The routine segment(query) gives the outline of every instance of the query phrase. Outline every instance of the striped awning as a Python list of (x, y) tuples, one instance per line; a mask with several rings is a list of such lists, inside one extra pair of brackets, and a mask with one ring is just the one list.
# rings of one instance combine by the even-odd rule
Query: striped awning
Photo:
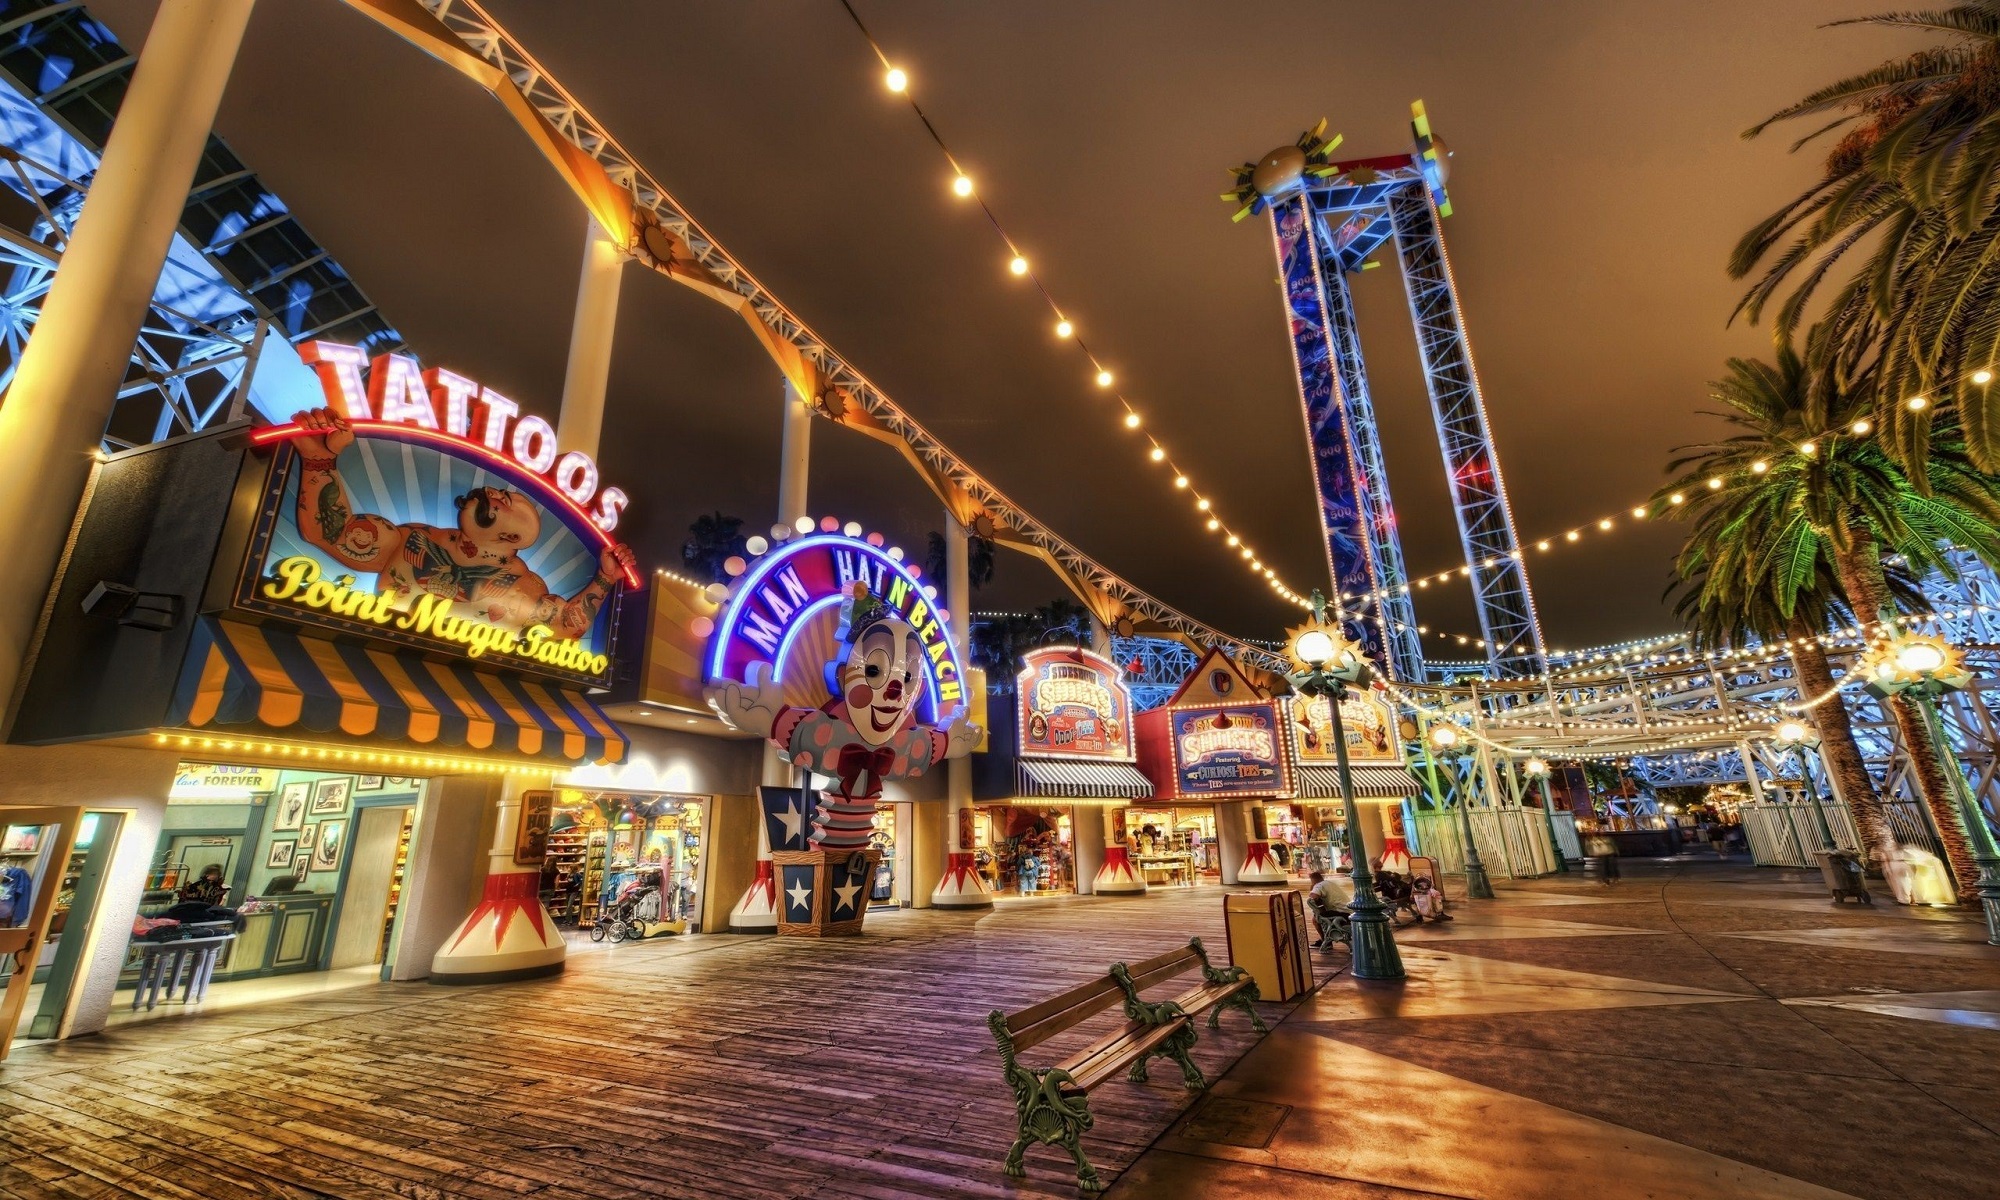
[[(1419, 783), (1404, 768), (1381, 766), (1352, 766), (1351, 772), (1356, 798), (1393, 799), (1417, 795), (1421, 789)], [(1333, 766), (1300, 764), (1297, 769), (1298, 795), (1306, 799), (1341, 799), (1342, 795), (1337, 768)]]
[(1105, 763), (1022, 758), (1017, 760), (1016, 785), (1020, 796), (1089, 799), (1144, 799), (1154, 796), (1151, 781), (1134, 767), (1124, 763)]
[(579, 690), (510, 673), (477, 669), (468, 663), (431, 661), (416, 652), (308, 636), (280, 625), (253, 625), (204, 617), (199, 622), (169, 713), (169, 724), (191, 728), (240, 725), (537, 758), (572, 764), (624, 761), (629, 741), (614, 721)]

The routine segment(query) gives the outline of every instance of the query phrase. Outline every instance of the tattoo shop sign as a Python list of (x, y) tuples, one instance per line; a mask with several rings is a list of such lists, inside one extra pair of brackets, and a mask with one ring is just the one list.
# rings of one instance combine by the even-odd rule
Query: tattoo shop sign
[(512, 439), (505, 435), (516, 408), (488, 391), (446, 371), (421, 372), (403, 356), (379, 357), (365, 389), (357, 361), (330, 356), (327, 343), (315, 343), (310, 357), (320, 368), (330, 405), (252, 434), (252, 443), (276, 449), (234, 601), (241, 609), (576, 682), (606, 684), (610, 674), (611, 619), (604, 611), (616, 588), (638, 583), (630, 551), (609, 536), (626, 501), (618, 489), (597, 489), (596, 466), (581, 454), (555, 459), (553, 434), (539, 418), (519, 417)]

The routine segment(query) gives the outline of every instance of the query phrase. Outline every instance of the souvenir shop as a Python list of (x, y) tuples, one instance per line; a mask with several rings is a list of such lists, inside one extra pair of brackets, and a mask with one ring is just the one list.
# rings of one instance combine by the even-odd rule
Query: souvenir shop
[(1235, 882), (1246, 839), (1263, 840), (1250, 825), (1261, 824), (1265, 805), (1287, 799), (1293, 795), (1291, 764), (1284, 740), (1282, 705), (1253, 683), (1226, 657), (1211, 649), (1166, 704), (1139, 714), (1136, 723), (1140, 768), (1153, 784), (1155, 803), (1135, 806), (1124, 815), (1135, 863), (1149, 883)]
[(703, 893), (708, 797), (584, 790), (560, 786), (553, 791), (540, 890), (542, 902), (560, 927), (585, 931), (602, 940), (597, 931), (610, 928), (601, 918), (623, 906), (647, 927), (641, 935), (701, 932), (700, 897)]
[[(1029, 897), (1137, 889), (1118, 885), (1133, 878), (1122, 861), (1124, 842), (1115, 825), (1123, 804), (1150, 798), (1153, 785), (1136, 767), (1131, 700), (1119, 666), (1090, 651), (1073, 647), (1046, 647), (1025, 655), (1011, 703), (990, 706), (989, 751), (974, 756), (971, 846), (979, 869), (996, 895)], [(1121, 848), (1107, 863), (1106, 846)]]
[[(1399, 727), (1394, 711), (1379, 693), (1348, 693), (1342, 701), (1341, 713), (1363, 842), (1370, 858), (1382, 858), (1395, 869), (1407, 870), (1406, 808), (1422, 788), (1404, 764), (1403, 745), (1414, 730)], [(1328, 697), (1294, 697), (1285, 701), (1284, 710), (1295, 774), (1297, 799), (1285, 812), (1296, 820), (1271, 824), (1273, 839), (1296, 837), (1306, 869), (1350, 869), (1351, 857)], [(1265, 807), (1267, 823), (1277, 806)]]
[[(116, 975), (121, 1007), (198, 1002), (205, 984), (303, 972), (370, 968), (388, 978), (424, 978), (479, 888), (495, 833), (496, 800), (582, 764), (621, 760), (627, 738), (589, 693), (609, 683), (616, 597), (633, 582), (627, 553), (544, 475), (468, 440), (390, 420), (355, 421), (351, 426), (234, 426), (113, 455), (98, 465), (29, 667), (11, 740), (55, 754), (74, 743), (175, 766), (153, 795), (131, 798), (120, 837), (152, 840), (143, 862), (120, 863), (89, 905), (73, 887), (50, 968), (51, 1037), (102, 1024), (103, 1014), (77, 1014), (77, 995), (105, 996), (100, 975)], [(403, 559), (412, 540), (443, 530), (517, 562), (536, 599), (515, 610), (502, 598), (471, 612), (411, 582), (434, 564)], [(94, 940), (125, 952), (63, 967), (62, 942), (101, 919), (134, 924)], [(86, 885), (93, 838), (69, 853)], [(404, 928), (421, 899), (421, 929)]]

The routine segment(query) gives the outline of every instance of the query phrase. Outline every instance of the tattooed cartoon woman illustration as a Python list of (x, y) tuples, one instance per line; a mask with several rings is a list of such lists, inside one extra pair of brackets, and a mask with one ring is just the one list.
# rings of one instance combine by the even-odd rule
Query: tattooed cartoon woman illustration
[(500, 487), (479, 487), (457, 498), (457, 526), (450, 529), (414, 523), (396, 524), (381, 516), (353, 513), (337, 460), (355, 439), (345, 418), (328, 408), (299, 413), (294, 420), (311, 433), (293, 440), (302, 462), (296, 521), (303, 538), (345, 565), (378, 574), (378, 590), (393, 590), (407, 598), (423, 592), (452, 600), (454, 616), (479, 618), (517, 634), (536, 624), (548, 626), (557, 637), (572, 641), (588, 633), (617, 579), (633, 566), (633, 553), (623, 544), (602, 549), (596, 575), (572, 597), (558, 596), (518, 555), (535, 544), (541, 529), (541, 511), (523, 494)]

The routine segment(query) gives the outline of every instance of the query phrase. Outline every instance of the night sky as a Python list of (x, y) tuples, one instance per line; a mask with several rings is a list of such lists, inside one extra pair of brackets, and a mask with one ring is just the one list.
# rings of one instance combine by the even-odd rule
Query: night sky
[[(1326, 578), (1267, 222), (1230, 223), (1225, 169), (1286, 142), (1325, 115), (1354, 157), (1407, 151), (1409, 101), (1420, 97), (1454, 153), (1446, 236), (1523, 542), (1628, 508), (1652, 490), (1673, 445), (1708, 436), (1703, 387), (1728, 355), (1763, 351), (1764, 331), (1724, 326), (1737, 291), (1721, 267), (1740, 231), (1811, 181), (1817, 157), (1787, 155), (1784, 134), (1743, 143), (1739, 130), (1814, 87), (1907, 47), (1879, 31), (1814, 27), (1848, 10), (1821, 0), (1364, 3), (854, 0), (1050, 288), (1216, 507), (1301, 592)], [(1120, 423), (972, 206), (951, 196), (946, 166), (835, 0), (489, 0), (490, 9), (742, 263), (888, 393), (1044, 522), (1144, 589), (1234, 634), (1272, 637), (1296, 614), (1251, 577)], [(263, 0), (219, 116), (219, 131), (397, 324), (426, 365), (451, 366), (555, 418), (586, 220), (575, 200), (490, 97), (371, 21), (331, 0)], [(627, 268), (601, 463), (636, 498), (624, 528), (648, 565), (678, 566), (678, 544), (693, 516), (717, 508), (764, 527), (775, 517), (780, 378), (735, 314), (635, 265)], [(1410, 569), (1435, 573), (1462, 559), (1393, 253), (1356, 285), (1366, 350)], [(1548, 644), (1569, 647), (1667, 630), (1660, 598), (1676, 537), (1671, 528), (1616, 533), (1530, 561)], [(812, 510), (862, 522), (913, 548), (942, 523), (934, 501), (889, 448), (822, 423), (816, 426)], [(1005, 553), (982, 608), (1041, 603), (1061, 586), (1031, 559)], [(1425, 592), (1418, 613), (1431, 626), (1477, 633), (1466, 587)], [(157, 2), (94, 0), (89, 7), (136, 48)]]

